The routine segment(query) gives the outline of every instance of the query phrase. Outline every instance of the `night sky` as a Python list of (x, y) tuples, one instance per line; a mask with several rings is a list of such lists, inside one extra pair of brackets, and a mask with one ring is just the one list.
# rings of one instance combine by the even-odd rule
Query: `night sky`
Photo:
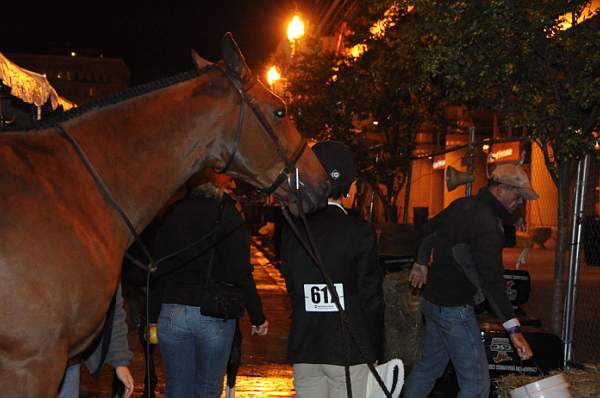
[(194, 48), (200, 55), (209, 60), (216, 61), (220, 59), (220, 42), (225, 32), (231, 31), (250, 65), (258, 73), (262, 73), (268, 57), (275, 49), (281, 40), (286, 40), (286, 25), (296, 9), (309, 19), (316, 10), (311, 1), (269, 0), (231, 0), (211, 1), (203, 0), (180, 6), (144, 2), (141, 7), (135, 7), (125, 0), (120, 3), (79, 1), (77, 5), (63, 5), (59, 2), (29, 2), (14, 0), (0, 7), (0, 52), (68, 54), (72, 49), (82, 55), (116, 57), (123, 58), (130, 70), (132, 85), (158, 79), (192, 68), (190, 49)]

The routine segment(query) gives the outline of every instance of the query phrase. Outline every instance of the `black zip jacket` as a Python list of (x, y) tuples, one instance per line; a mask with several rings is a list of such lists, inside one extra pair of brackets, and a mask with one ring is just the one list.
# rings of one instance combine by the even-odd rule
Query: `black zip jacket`
[[(253, 325), (261, 325), (265, 320), (262, 305), (252, 274), (252, 267), (250, 263), (250, 236), (247, 226), (230, 198), (224, 196), (225, 203), (222, 212), (222, 218), (215, 234), (215, 252), (212, 269), (213, 279), (231, 283), (243, 289), (246, 308)], [(157, 260), (187, 247), (204, 237), (208, 237), (215, 228), (215, 223), (219, 210), (219, 199), (205, 196), (201, 191), (194, 191), (169, 209), (165, 215), (156, 233), (154, 248), (154, 255)], [(160, 264), (158, 270), (154, 275), (154, 288), (152, 292), (151, 309), (159, 308), (160, 303), (180, 304), (194, 306), (199, 306), (210, 256), (210, 239), (204, 239), (201, 243)]]
[(476, 273), (481, 284), (481, 288), (488, 300), (493, 301), (496, 314), (503, 322), (516, 316), (507, 295), (503, 275), (502, 249), (504, 242), (503, 223), (510, 224), (512, 216), (501, 203), (486, 188), (482, 188), (475, 197), (461, 198), (453, 202), (423, 227), (423, 235), (427, 236), (419, 248), (417, 263), (428, 265), (431, 253), (432, 260), (427, 283), (423, 292), (423, 297), (432, 303), (442, 306), (457, 306), (473, 304), (473, 296), (477, 289), (469, 280), (461, 266), (456, 262), (451, 249), (458, 244), (469, 244)]

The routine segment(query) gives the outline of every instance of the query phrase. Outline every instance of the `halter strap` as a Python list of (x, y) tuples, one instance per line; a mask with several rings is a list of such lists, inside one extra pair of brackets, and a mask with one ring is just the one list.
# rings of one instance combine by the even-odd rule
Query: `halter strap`
[[(286, 166), (280, 172), (278, 176), (274, 181), (269, 187), (257, 189), (257, 192), (262, 195), (267, 196), (271, 194), (287, 179), (288, 179), (292, 170)], [(290, 159), (291, 164), (295, 165), (297, 161), (303, 153), (307, 147), (307, 141), (304, 139), (300, 147), (296, 149), (295, 153), (293, 155)]]
[(239, 145), (243, 121), (243, 115), (244, 103), (248, 105), (275, 146), (277, 153), (284, 163), (284, 166), (277, 177), (269, 187), (259, 189), (256, 191), (263, 195), (268, 195), (274, 192), (289, 176), (295, 165), (307, 146), (307, 141), (303, 137), (300, 145), (289, 158), (281, 143), (279, 138), (266, 118), (254, 98), (250, 97), (247, 92), (259, 81), (254, 76), (245, 80), (244, 82), (240, 82), (226, 69), (218, 65), (214, 66), (221, 70), (239, 94), (242, 100), (237, 132), (236, 133), (236, 141), (234, 149), (225, 167), (219, 172), (223, 172), (228, 169), (236, 155)]

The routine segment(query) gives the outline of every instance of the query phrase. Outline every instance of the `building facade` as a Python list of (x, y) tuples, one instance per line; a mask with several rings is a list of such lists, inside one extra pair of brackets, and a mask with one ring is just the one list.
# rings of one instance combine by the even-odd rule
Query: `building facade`
[(129, 71), (124, 61), (117, 58), (94, 57), (71, 55), (59, 55), (25, 54), (12, 53), (7, 55), (13, 62), (27, 69), (44, 75), (59, 94), (78, 105), (125, 90), (128, 86), (129, 78)]

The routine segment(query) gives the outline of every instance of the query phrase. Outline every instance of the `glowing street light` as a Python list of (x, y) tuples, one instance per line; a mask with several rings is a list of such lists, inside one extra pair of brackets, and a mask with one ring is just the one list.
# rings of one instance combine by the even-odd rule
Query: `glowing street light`
[(268, 84), (272, 87), (275, 82), (281, 79), (281, 75), (276, 66), (274, 65), (268, 70), (267, 75), (267, 80)]
[(304, 23), (300, 19), (298, 15), (295, 15), (290, 22), (287, 29), (287, 34), (289, 41), (293, 43), (296, 40), (303, 36), (305, 32)]

